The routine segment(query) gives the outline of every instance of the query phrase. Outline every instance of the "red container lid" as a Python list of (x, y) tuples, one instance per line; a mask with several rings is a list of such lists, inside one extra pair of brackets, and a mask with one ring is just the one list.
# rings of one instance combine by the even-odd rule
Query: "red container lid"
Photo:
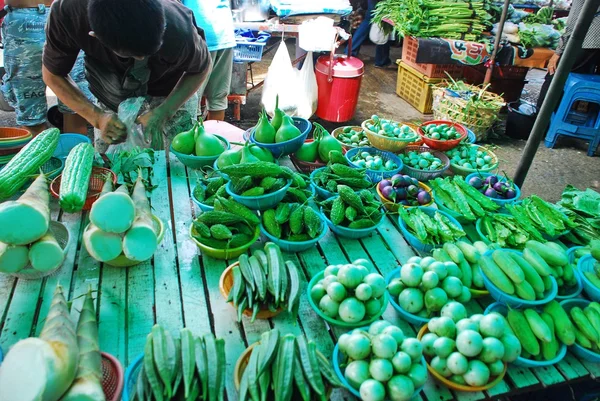
[(336, 54), (333, 58), (333, 62), (330, 61), (330, 56), (326, 55), (319, 57), (316, 64), (315, 70), (325, 75), (329, 74), (330, 65), (333, 65), (333, 77), (351, 78), (355, 77), (362, 76), (364, 72), (364, 64), (358, 57), (349, 57), (345, 55), (340, 55)]

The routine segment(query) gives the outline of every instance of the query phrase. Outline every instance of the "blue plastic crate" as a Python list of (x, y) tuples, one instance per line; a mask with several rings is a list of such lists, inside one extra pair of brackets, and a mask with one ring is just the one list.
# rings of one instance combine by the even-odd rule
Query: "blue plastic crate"
[(264, 48), (268, 40), (272, 36), (268, 33), (262, 32), (255, 33), (248, 30), (236, 30), (236, 46), (233, 52), (233, 62), (252, 62), (261, 60)]

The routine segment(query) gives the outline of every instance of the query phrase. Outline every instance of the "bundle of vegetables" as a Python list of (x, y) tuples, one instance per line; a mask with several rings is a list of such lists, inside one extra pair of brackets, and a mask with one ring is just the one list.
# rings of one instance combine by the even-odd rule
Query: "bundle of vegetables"
[(468, 286), (461, 281), (462, 269), (455, 262), (440, 262), (431, 257), (421, 258), (416, 256), (411, 258), (401, 266), (399, 276), (392, 279), (388, 285), (388, 290), (391, 296), (397, 299), (398, 305), (406, 312), (428, 319), (434, 316), (444, 315), (447, 310), (463, 309), (466, 317), (466, 310), (462, 304), (470, 301), (471, 295)]
[(293, 119), (284, 113), (276, 107), (273, 119), (269, 122), (267, 114), (264, 109), (262, 111), (259, 115), (259, 120), (253, 132), (254, 138), (257, 142), (262, 143), (269, 144), (285, 142), (293, 139), (301, 135), (302, 133), (295, 125)]
[(55, 128), (50, 128), (39, 134), (23, 147), (0, 171), (0, 200), (5, 200), (12, 196), (35, 175), (38, 174), (40, 169), (52, 156), (57, 147), (60, 136), (60, 131)]
[(518, 339), (513, 333), (506, 320), (502, 315), (495, 313), (484, 315), (477, 314), (467, 318), (465, 313), (453, 313), (449, 311), (441, 317), (431, 319), (428, 325), (428, 332), (421, 337), (421, 343), (429, 364), (436, 372), (454, 383), (471, 386), (484, 386), (505, 370), (505, 364), (516, 360), (521, 353), (522, 348)]
[(436, 201), (452, 211), (461, 215), (465, 220), (472, 221), (484, 216), (489, 212), (494, 212), (498, 210), (500, 206), (466, 182), (463, 177), (459, 176), (438, 178), (429, 182), (430, 186), (433, 188)]
[(385, 199), (399, 204), (403, 206), (422, 206), (430, 204), (432, 200), (431, 194), (421, 187), (419, 181), (415, 178), (409, 176), (407, 175), (397, 174), (388, 179), (386, 179), (379, 182), (378, 186), (378, 190)]
[(523, 249), (527, 241), (531, 239), (542, 240), (544, 238), (534, 236), (522, 226), (518, 220), (512, 216), (504, 214), (487, 214), (478, 221), (477, 225), (482, 235), (490, 242), (499, 244), (502, 248)]
[(484, 148), (480, 146), (468, 144), (462, 144), (444, 153), (450, 158), (451, 164), (460, 166), (461, 167), (469, 169), (475, 169), (485, 171), (492, 169), (498, 163), (497, 159)]
[(254, 237), (256, 229), (260, 222), (259, 217), (251, 210), (232, 199), (228, 199), (223, 197), (216, 197), (213, 211), (205, 212), (193, 221), (193, 227), (192, 234), (195, 239), (201, 243), (210, 247), (218, 249), (233, 249), (249, 243)]
[(400, 36), (431, 37), (436, 37), (474, 41), (480, 38), (483, 32), (487, 30), (491, 22), (492, 17), (488, 12), (492, 2), (459, 0), (454, 1), (432, 0), (385, 0), (378, 3), (373, 15), (372, 23), (381, 25), (386, 29), (387, 25), (384, 20), (391, 20), (395, 30)]
[(421, 243), (435, 245), (447, 242), (453, 242), (466, 235), (462, 229), (442, 214), (436, 211), (433, 217), (429, 216), (418, 207), (406, 209), (404, 208), (399, 208), (399, 215), (406, 225), (408, 231), (414, 235)]
[(527, 16), (522, 19), (522, 22), (527, 23), (533, 23), (542, 24), (546, 25), (551, 23), (553, 18), (554, 10), (552, 7), (545, 6), (540, 8), (537, 12), (533, 13), (529, 13)]
[(519, 25), (519, 32), (520, 44), (526, 48), (545, 47), (545, 48), (556, 49), (561, 34), (551, 25), (547, 25), (538, 23), (525, 23), (521, 22)]
[(267, 233), (278, 239), (282, 239), (288, 241), (308, 241), (317, 237), (323, 232), (324, 226), (320, 216), (312, 207), (296, 203), (280, 203), (276, 209), (270, 209), (262, 212), (262, 223)]
[(377, 115), (372, 115), (371, 120), (367, 120), (365, 125), (367, 129), (382, 136), (397, 139), (408, 142), (413, 142), (418, 140), (418, 134), (410, 127), (392, 120), (381, 118)]
[(187, 155), (192, 155), (206, 157), (217, 156), (221, 154), (225, 151), (225, 145), (223, 141), (213, 134), (210, 133), (205, 130), (202, 119), (200, 118), (189, 131), (186, 131), (178, 134), (174, 137), (171, 145), (175, 151)]
[(440, 159), (430, 152), (409, 151), (405, 153), (402, 153), (398, 155), (405, 165), (414, 169), (426, 171), (435, 171), (443, 169), (445, 166), (443, 162)]
[(267, 242), (264, 247), (264, 251), (256, 248), (251, 257), (243, 253), (238, 260), (239, 264), (232, 267), (233, 287), (228, 295), (227, 301), (232, 303), (238, 312), (238, 322), (242, 321), (242, 315), (245, 310), (252, 310), (252, 323), (260, 310), (269, 310), (274, 311), (280, 308), (285, 308), (296, 317), (298, 311), (300, 295), (300, 272), (294, 263), (289, 260), (285, 261), (280, 249), (275, 243)]
[(357, 259), (352, 264), (330, 265), (324, 270), (323, 279), (318, 281), (310, 290), (310, 296), (322, 313), (331, 318), (348, 323), (357, 324), (380, 313), (383, 306), (386, 285), (383, 277), (377, 273), (369, 273), (373, 268), (372, 264), (364, 259)]
[(64, 251), (58, 243), (50, 226), (50, 217), (48, 183), (45, 175), (41, 173), (19, 199), (15, 201), (6, 201), (0, 205), (0, 272), (9, 273), (16, 273), (22, 270), (29, 264), (36, 270), (40, 272), (50, 272), (61, 265), (65, 257)]
[(294, 155), (299, 160), (307, 162), (315, 162), (319, 160), (326, 163), (327, 163), (331, 160), (329, 155), (331, 151), (336, 151), (341, 153), (343, 149), (342, 145), (323, 127), (317, 123), (313, 123), (314, 128), (313, 135), (313, 142), (305, 142), (301, 147)]
[(290, 400), (294, 394), (298, 394), (300, 399), (307, 401), (312, 399), (327, 400), (328, 396), (327, 386), (339, 387), (343, 386), (337, 378), (329, 360), (317, 350), (316, 342), (307, 339), (302, 335), (288, 334), (281, 336), (277, 329), (262, 333), (261, 340), (252, 349), (248, 363), (243, 372), (240, 383), (239, 394), (239, 401), (280, 400)]
[(228, 197), (225, 187), (228, 180), (222, 176), (217, 174), (212, 176), (202, 178), (198, 180), (193, 192), (193, 197), (201, 203), (210, 206), (214, 206), (214, 202), (218, 196), (223, 197)]
[(225, 387), (226, 374), (225, 343), (223, 339), (215, 338), (212, 333), (196, 336), (187, 328), (181, 329), (179, 338), (173, 338), (170, 332), (156, 324), (147, 336), (141, 368), (130, 396), (130, 401), (138, 401), (201, 400), (206, 401), (223, 399)]
[(83, 235), (83, 242), (89, 254), (95, 259), (102, 262), (108, 262), (123, 254), (130, 260), (141, 262), (149, 259), (155, 252), (158, 246), (158, 234), (156, 225), (153, 218), (141, 172), (137, 178), (131, 197), (125, 185), (123, 185), (113, 192), (111, 177), (107, 177), (100, 196), (94, 204), (90, 214), (91, 223), (86, 229)]
[(217, 169), (221, 169), (227, 166), (257, 162), (261, 161), (274, 163), (275, 161), (273, 154), (266, 149), (264, 149), (255, 144), (248, 142), (246, 142), (243, 147), (224, 151), (217, 159), (216, 164)]
[(380, 320), (373, 323), (368, 329), (358, 329), (350, 333), (341, 335), (338, 342), (338, 346), (345, 360), (342, 366), (344, 376), (352, 388), (359, 391), (363, 400), (382, 400), (389, 399), (397, 401), (407, 401), (413, 398), (415, 391), (424, 385), (428, 376), (426, 367), (422, 360), (423, 354), (422, 346), (416, 338), (406, 336), (401, 329), (384, 320)]
[(432, 256), (436, 261), (445, 263), (451, 262), (457, 265), (461, 271), (455, 274), (462, 282), (465, 287), (478, 290), (485, 290), (483, 279), (479, 266), (479, 260), (483, 254), (490, 249), (484, 242), (477, 241), (472, 245), (462, 240), (453, 243), (448, 242), (443, 245), (443, 248), (437, 248), (432, 251)]
[(569, 344), (563, 340), (564, 343), (568, 345), (575, 343), (597, 354), (600, 354), (600, 349), (599, 345), (600, 337), (600, 304), (596, 302), (590, 302), (586, 307), (578, 306), (574, 306), (569, 309), (567, 313), (561, 305), (557, 306), (562, 309), (561, 318), (561, 323), (565, 332), (566, 340), (571, 340), (571, 343)]
[(152, 183), (153, 170), (153, 166), (155, 162), (155, 153), (153, 149), (149, 148), (142, 149), (138, 147), (112, 154), (109, 165), (104, 166), (114, 172), (117, 177), (117, 183), (126, 184), (128, 188), (132, 189), (136, 182), (139, 174), (142, 174), (142, 180), (147, 191), (152, 192), (157, 186)]
[(372, 227), (376, 225), (382, 220), (384, 213), (381, 209), (381, 203), (374, 198), (373, 194), (369, 191), (354, 192), (351, 188), (345, 185), (338, 185), (337, 190), (338, 196), (330, 198), (322, 203), (322, 210), (325, 215), (334, 225), (346, 227), (352, 229), (364, 229)]
[(569, 220), (573, 220), (579, 226), (573, 227), (571, 233), (566, 237), (572, 242), (578, 244), (587, 244), (592, 240), (600, 237), (600, 194), (588, 187), (584, 192), (571, 185), (567, 185), (558, 204), (562, 211), (568, 215)]
[(515, 184), (506, 176), (490, 175), (486, 177), (480, 176), (475, 176), (469, 179), (468, 183), (488, 197), (494, 199), (512, 199), (516, 197)]
[(534, 240), (528, 240), (523, 251), (523, 256), (530, 264), (548, 275), (550, 274), (556, 279), (558, 286), (558, 295), (562, 296), (572, 294), (578, 284), (576, 276), (576, 265), (569, 262), (566, 250), (559, 245), (553, 242), (542, 243)]
[(574, 222), (557, 208), (556, 206), (547, 202), (536, 195), (533, 195), (524, 199), (520, 205), (507, 205), (506, 207), (511, 214), (515, 217), (521, 227), (529, 233), (535, 240), (542, 241), (542, 233), (551, 237), (555, 237), (567, 232), (573, 228), (577, 227), (577, 223)]
[(527, 301), (533, 301), (544, 298), (546, 294), (553, 286), (552, 272), (545, 263), (541, 262), (539, 257), (531, 252), (524, 251), (523, 254), (513, 252), (505, 250), (497, 249), (490, 255), (486, 255), (482, 256), (479, 263), (484, 276), (501, 291), (505, 293)]
[[(38, 338), (30, 337), (16, 343), (10, 350), (0, 366), (0, 401), (33, 401), (37, 400), (58, 401), (69, 390), (77, 376), (80, 357), (80, 350), (75, 327), (69, 316), (69, 310), (64, 296), (62, 287), (58, 285), (54, 293), (43, 328)], [(84, 351), (86, 353), (95, 346), (88, 342)], [(93, 390), (92, 379), (86, 387)], [(81, 333), (84, 337), (89, 326), (84, 331), (83, 326)], [(87, 334), (95, 334), (89, 330)], [(98, 344), (96, 337), (94, 343)]]
[(367, 147), (371, 145), (366, 135), (362, 129), (358, 127), (346, 126), (341, 131), (336, 137), (338, 141), (347, 146), (354, 147)]
[(339, 152), (331, 152), (331, 160), (325, 168), (316, 171), (312, 177), (314, 184), (319, 187), (329, 192), (336, 193), (338, 189), (338, 185), (342, 185), (350, 187), (354, 191), (370, 188), (373, 184), (366, 178), (365, 169), (353, 168), (349, 166), (346, 158)]
[(274, 163), (259, 161), (258, 162), (246, 163), (231, 165), (221, 168), (220, 171), (229, 176), (231, 188), (232, 192), (241, 196), (258, 196), (274, 192), (286, 186), (288, 180), (292, 179), (299, 186), (307, 186), (306, 181), (296, 173), (292, 172), (289, 168), (282, 167)]

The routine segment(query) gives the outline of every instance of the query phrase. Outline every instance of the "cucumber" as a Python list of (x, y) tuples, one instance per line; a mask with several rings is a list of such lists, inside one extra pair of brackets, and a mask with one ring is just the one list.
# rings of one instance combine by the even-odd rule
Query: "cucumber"
[(579, 330), (576, 327), (575, 332), (576, 342), (580, 345), (585, 348), (590, 349), (592, 348), (592, 344), (590, 340)]
[(588, 305), (585, 309), (584, 307), (584, 313), (586, 317), (589, 321), (592, 326), (597, 333), (600, 333), (600, 314), (596, 309), (589, 306)]
[(474, 288), (481, 289), (485, 288), (485, 287), (479, 263), (478, 263), (471, 265), (472, 273), (472, 285)]
[(540, 353), (540, 346), (529, 324), (522, 311), (513, 309), (509, 309), (507, 316), (508, 321), (515, 334), (521, 343), (523, 349), (530, 354), (535, 356)]
[(547, 291), (551, 290), (553, 286), (551, 276), (545, 276), (541, 278), (544, 284), (544, 288), (546, 292)]
[(583, 273), (586, 278), (591, 282), (591, 284), (598, 288), (600, 288), (600, 280), (596, 274), (596, 273), (588, 271), (584, 271)]
[(551, 245), (545, 244), (534, 240), (530, 240), (526, 242), (526, 248), (530, 249), (534, 251), (542, 257), (549, 265), (556, 266), (562, 266), (566, 265), (569, 261), (568, 260), (567, 253), (557, 245), (558, 249)]
[(564, 309), (558, 302), (554, 300), (544, 306), (543, 310), (551, 316), (554, 322), (556, 335), (561, 342), (568, 346), (575, 344), (575, 327)]
[(523, 257), (538, 273), (542, 277), (551, 275), (552, 271), (550, 267), (542, 257), (534, 250), (526, 247), (523, 251)]
[(533, 288), (527, 281), (523, 281), (522, 283), (516, 284), (515, 285), (515, 291), (517, 296), (523, 299), (528, 301), (532, 301), (536, 300), (537, 295)]
[(481, 256), (481, 253), (472, 245), (464, 241), (460, 240), (456, 242), (456, 246), (460, 249), (463, 254), (465, 259), (471, 264), (477, 263)]
[(484, 256), (480, 259), (479, 264), (484, 275), (497, 287), (502, 291), (510, 295), (515, 294), (515, 289), (514, 285), (510, 280), (506, 274), (496, 265), (493, 259), (489, 256)]
[(594, 328), (580, 307), (573, 307), (570, 311), (570, 315), (578, 330), (587, 338), (593, 343), (598, 343), (599, 340), (598, 333)]
[(480, 255), (484, 255), (488, 250), (490, 250), (489, 246), (484, 242), (482, 241), (476, 241), (472, 244), (475, 248), (480, 254)]
[(549, 327), (537, 312), (533, 309), (525, 309), (523, 313), (532, 331), (536, 337), (544, 343), (548, 343), (552, 341), (552, 333)]
[(463, 260), (459, 263), (459, 267), (462, 273), (461, 280), (463, 285), (467, 287), (467, 288), (471, 288), (473, 284), (473, 280), (472, 269), (468, 261), (463, 258)]
[(523, 272), (525, 276), (525, 280), (531, 285), (536, 293), (544, 293), (545, 289), (544, 283), (541, 277), (537, 272), (524, 258), (517, 254), (511, 252), (511, 256), (515, 262), (519, 265)]
[(542, 355), (545, 360), (551, 360), (555, 358), (558, 353), (560, 347), (555, 334), (554, 322), (549, 314), (542, 312), (540, 315), (543, 320), (546, 324), (550, 330), (551, 336), (551, 342), (542, 342)]
[(492, 257), (494, 261), (512, 281), (516, 284), (522, 283), (525, 279), (524, 272), (516, 262), (510, 257), (510, 252), (500, 250), (496, 250), (492, 253)]
[(448, 254), (452, 260), (452, 261), (458, 265), (460, 265), (460, 263), (465, 261), (465, 259), (464, 255), (458, 246), (452, 243), (447, 242), (443, 246), (443, 248)]
[(444, 262), (453, 262), (451, 258), (446, 251), (441, 248), (435, 248), (432, 253), (432, 255), (437, 261)]

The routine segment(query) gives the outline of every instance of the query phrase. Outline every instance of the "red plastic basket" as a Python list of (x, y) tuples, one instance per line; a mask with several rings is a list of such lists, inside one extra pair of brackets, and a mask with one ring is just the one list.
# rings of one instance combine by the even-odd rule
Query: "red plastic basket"
[(107, 401), (120, 401), (124, 383), (124, 375), (122, 366), (118, 360), (110, 354), (102, 352), (102, 387)]
[(404, 39), (402, 50), (402, 61), (426, 76), (430, 78), (448, 78), (448, 74), (453, 78), (458, 78), (463, 76), (463, 66), (458, 64), (441, 64), (419, 63), (416, 62), (419, 47), (419, 43), (417, 38), (407, 36)]
[[(115, 173), (109, 169), (98, 167), (93, 167), (90, 178), (87, 196), (85, 203), (82, 210), (86, 211), (91, 209), (93, 203), (98, 199), (105, 181), (106, 175), (109, 174), (112, 176), (113, 185), (116, 185), (117, 181), (117, 177)], [(60, 187), (62, 175), (61, 173), (51, 182), (50, 189), (52, 196), (56, 198), (60, 198)]]
[[(466, 138), (468, 134), (466, 129), (463, 125), (449, 121), (441, 120), (433, 120), (428, 122), (424, 123), (419, 127), (418, 132), (421, 137), (423, 141), (429, 148), (437, 150), (444, 151), (451, 150), (457, 146)], [(430, 125), (439, 125), (444, 124), (452, 126), (456, 129), (457, 132), (461, 133), (461, 137), (459, 139), (449, 140), (437, 140), (427, 137), (422, 129), (423, 126)]]

